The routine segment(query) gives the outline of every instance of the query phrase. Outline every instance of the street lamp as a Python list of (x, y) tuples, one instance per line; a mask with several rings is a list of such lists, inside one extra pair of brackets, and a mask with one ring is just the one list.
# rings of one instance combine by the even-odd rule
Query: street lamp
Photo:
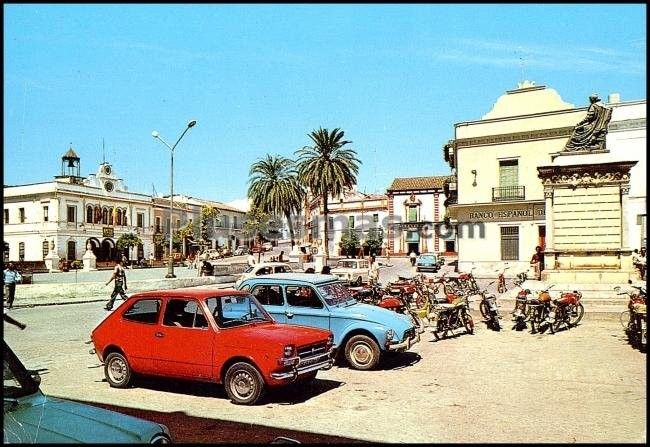
[(170, 186), (171, 190), (170, 197), (170, 217), (169, 232), (170, 230), (169, 239), (169, 258), (168, 272), (165, 278), (175, 278), (173, 263), (173, 197), (174, 193), (173, 186), (173, 177), (174, 155), (174, 149), (189, 129), (197, 124), (197, 120), (190, 120), (182, 133), (174, 145), (170, 147), (160, 136), (158, 132), (154, 130), (151, 135), (160, 141), (171, 150), (171, 177)]

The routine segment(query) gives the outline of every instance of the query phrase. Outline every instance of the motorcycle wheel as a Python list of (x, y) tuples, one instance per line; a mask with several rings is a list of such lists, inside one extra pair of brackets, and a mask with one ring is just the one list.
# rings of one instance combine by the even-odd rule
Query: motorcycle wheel
[(463, 324), (468, 334), (473, 334), (474, 330), (474, 323), (472, 318), (470, 314), (464, 311), (461, 317), (463, 322)]
[(556, 310), (556, 315), (554, 323), (551, 325), (551, 332), (554, 333), (558, 331), (561, 326), (565, 323), (569, 323), (568, 317), (569, 319), (569, 316), (565, 313), (569, 310), (566, 308), (560, 311)]
[(576, 326), (581, 320), (584, 314), (584, 307), (581, 302), (576, 305), (570, 307), (572, 308), (567, 309), (569, 321), (569, 326)]
[(639, 348), (642, 352), (646, 352), (647, 342), (647, 326), (645, 318), (641, 318), (639, 324), (640, 328), (639, 339)]
[[(550, 333), (553, 334), (555, 333), (556, 327), (559, 327), (559, 323), (561, 322), (560, 317), (561, 317), (560, 313), (556, 308), (555, 313), (555, 320), (552, 322), (547, 323)], [(544, 323), (546, 320), (547, 315), (548, 317), (549, 312), (544, 312)]]
[(488, 319), (489, 317), (489, 311), (487, 302), (484, 300), (480, 302), (479, 309), (483, 319)]
[(623, 328), (627, 331), (629, 328), (631, 316), (630, 310), (626, 310), (620, 313), (619, 319)]
[(442, 339), (447, 337), (449, 326), (446, 317), (439, 317), (437, 323), (436, 328), (433, 332), (435, 338), (438, 340)]
[(492, 325), (494, 330), (496, 331), (500, 331), (501, 329), (501, 327), (499, 321), (498, 315), (496, 313), (492, 315)]

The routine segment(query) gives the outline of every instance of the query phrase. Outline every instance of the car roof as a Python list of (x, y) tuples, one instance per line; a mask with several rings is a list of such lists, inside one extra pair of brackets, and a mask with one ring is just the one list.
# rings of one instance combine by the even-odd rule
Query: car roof
[(434, 253), (423, 253), (421, 254), (419, 255), (421, 256), (438, 256)]
[(255, 264), (253, 265), (254, 267), (267, 266), (288, 266), (288, 263), (286, 262), (260, 262), (259, 264)]
[(338, 277), (331, 275), (312, 273), (276, 273), (272, 274), (246, 279), (244, 282), (259, 278), (259, 280), (276, 280), (273, 282), (294, 283), (305, 282), (317, 285), (331, 282), (338, 281)]
[(246, 294), (241, 291), (233, 289), (196, 288), (192, 287), (188, 288), (182, 288), (159, 290), (147, 291), (135, 293), (128, 298), (159, 297), (174, 297), (179, 296), (196, 298), (199, 299), (213, 297), (217, 297), (236, 294)]

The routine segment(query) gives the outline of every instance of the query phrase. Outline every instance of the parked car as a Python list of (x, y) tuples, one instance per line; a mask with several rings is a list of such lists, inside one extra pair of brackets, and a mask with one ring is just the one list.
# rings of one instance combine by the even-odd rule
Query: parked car
[(369, 370), (377, 365), (381, 356), (388, 352), (398, 352), (407, 350), (420, 340), (419, 334), (412, 320), (407, 316), (376, 306), (357, 302), (351, 295), (347, 287), (334, 275), (295, 273), (280, 273), (245, 279), (238, 288), (254, 295), (276, 321), (293, 325), (304, 325), (331, 330), (334, 336), (334, 342), (337, 347), (337, 356), (344, 357), (352, 368), (360, 370)]
[(273, 246), (271, 242), (264, 242), (262, 245), (263, 250), (266, 251), (271, 251), (273, 248)]
[(136, 374), (222, 383), (232, 403), (249, 405), (258, 401), (267, 387), (282, 386), (298, 381), (303, 382), (315, 379), (317, 371), (332, 367), (333, 337), (329, 330), (304, 327), (295, 327), (276, 322), (255, 298), (248, 293), (234, 290), (192, 289), (187, 288), (144, 292), (132, 295), (93, 330), (91, 336), (95, 352), (103, 364), (106, 379), (111, 387), (127, 388)]
[(436, 254), (432, 253), (424, 253), (419, 255), (416, 259), (416, 272), (427, 271), (438, 272), (441, 266), (438, 258)]
[(247, 254), (249, 250), (248, 247), (241, 245), (234, 250), (233, 254), (234, 256), (238, 256), (242, 255)]
[(235, 283), (235, 287), (239, 284), (244, 280), (252, 277), (266, 275), (274, 273), (289, 273), (293, 271), (287, 263), (283, 262), (262, 262), (251, 266), (247, 267)]
[(331, 273), (336, 276), (341, 280), (350, 284), (360, 285), (364, 282), (368, 282), (369, 261), (365, 259), (344, 259), (338, 261), (336, 265), (331, 269)]
[(28, 370), (3, 339), (3, 372), (4, 380), (3, 395), (4, 407), (3, 430), (3, 443), (69, 443), (73, 442), (86, 443), (147, 443), (158, 444), (171, 443), (170, 431), (164, 425), (112, 411), (56, 397), (46, 396), (40, 389), (40, 377), (37, 372)]

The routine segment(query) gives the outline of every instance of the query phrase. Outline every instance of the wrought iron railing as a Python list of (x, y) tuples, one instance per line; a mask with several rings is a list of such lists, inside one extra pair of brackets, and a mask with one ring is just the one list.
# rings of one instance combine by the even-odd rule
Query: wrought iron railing
[(507, 186), (505, 187), (496, 187), (492, 188), (492, 201), (495, 202), (501, 201), (520, 200), (525, 200), (525, 186)]

